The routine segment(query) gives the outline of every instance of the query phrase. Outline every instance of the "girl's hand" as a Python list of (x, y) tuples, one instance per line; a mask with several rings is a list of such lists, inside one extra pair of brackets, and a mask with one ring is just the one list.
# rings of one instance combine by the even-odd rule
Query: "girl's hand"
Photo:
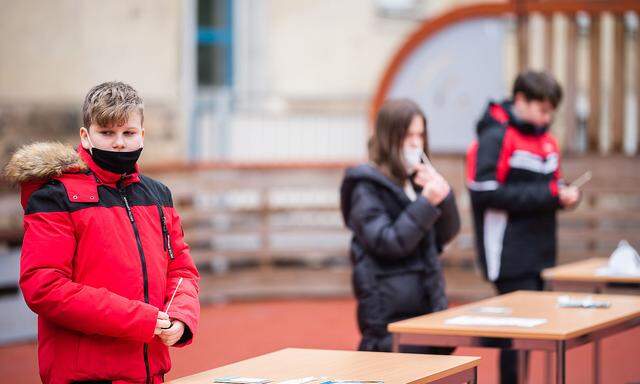
[(431, 165), (425, 164), (420, 164), (415, 167), (416, 173), (414, 180), (414, 182), (423, 187), (422, 194), (433, 206), (440, 204), (450, 192), (451, 189), (448, 183)]
[(427, 183), (423, 189), (422, 194), (432, 205), (436, 206), (442, 202), (447, 196), (450, 192), (450, 187), (448, 183), (443, 179), (438, 179)]

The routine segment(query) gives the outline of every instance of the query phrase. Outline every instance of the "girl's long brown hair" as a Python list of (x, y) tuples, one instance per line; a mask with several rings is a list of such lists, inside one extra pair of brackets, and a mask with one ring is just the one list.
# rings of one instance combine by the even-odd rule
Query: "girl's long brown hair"
[(427, 125), (427, 121), (423, 112), (416, 103), (408, 99), (392, 99), (384, 102), (377, 115), (374, 134), (369, 141), (369, 160), (373, 162), (381, 171), (395, 183), (399, 185), (403, 185), (408, 176), (402, 161), (402, 146), (409, 127), (412, 121), (415, 116), (420, 116), (423, 121), (425, 129), (424, 134), (424, 151), (428, 156)]

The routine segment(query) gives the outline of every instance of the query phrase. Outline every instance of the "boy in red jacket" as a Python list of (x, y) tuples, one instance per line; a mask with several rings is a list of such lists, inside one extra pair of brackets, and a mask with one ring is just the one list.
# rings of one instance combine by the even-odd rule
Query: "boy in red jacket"
[[(166, 186), (139, 173), (137, 163), (143, 147), (143, 102), (134, 88), (121, 82), (107, 82), (91, 88), (82, 106), (84, 126), (80, 130), (80, 144), (76, 150), (57, 143), (38, 143), (26, 146), (16, 152), (7, 167), (7, 178), (21, 185), (21, 199), (24, 210), (24, 236), (21, 260), (20, 286), (29, 307), (38, 314), (38, 357), (41, 377), (44, 383), (159, 383), (171, 368), (168, 346), (183, 346), (191, 343), (197, 327), (199, 315), (198, 286), (199, 276), (184, 240), (179, 217), (174, 209), (170, 190)], [(170, 308), (165, 309), (175, 291)]]
[[(574, 208), (579, 202), (581, 192), (574, 186), (566, 185), (561, 178), (561, 162), (560, 149), (549, 129), (562, 98), (562, 87), (549, 73), (528, 70), (518, 75), (514, 83), (511, 99), (498, 103), (492, 101), (477, 124), (478, 139), (470, 146), (467, 156), (467, 183), (472, 203), (477, 255), (486, 279), (492, 282), (499, 293), (504, 294), (519, 290), (543, 290), (542, 270), (554, 266), (556, 261), (557, 211), (566, 208)], [(515, 351), (503, 350), (500, 357), (501, 383), (517, 383), (517, 355)]]

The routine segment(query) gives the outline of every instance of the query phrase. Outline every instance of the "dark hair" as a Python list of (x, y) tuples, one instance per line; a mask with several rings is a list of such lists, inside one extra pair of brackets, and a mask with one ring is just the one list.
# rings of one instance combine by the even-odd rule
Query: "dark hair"
[(546, 101), (550, 102), (555, 109), (560, 104), (563, 94), (561, 86), (551, 74), (543, 71), (538, 71), (528, 70), (519, 74), (516, 79), (513, 86), (512, 96), (515, 100), (516, 93), (522, 93), (527, 100)]
[(402, 185), (408, 176), (406, 172), (402, 157), (402, 146), (409, 127), (414, 117), (419, 116), (422, 120), (424, 124), (424, 152), (428, 155), (427, 128), (427, 120), (423, 112), (416, 103), (408, 99), (397, 99), (385, 101), (378, 112), (375, 124), (375, 130), (373, 135), (369, 141), (369, 159), (388, 177), (397, 184)]

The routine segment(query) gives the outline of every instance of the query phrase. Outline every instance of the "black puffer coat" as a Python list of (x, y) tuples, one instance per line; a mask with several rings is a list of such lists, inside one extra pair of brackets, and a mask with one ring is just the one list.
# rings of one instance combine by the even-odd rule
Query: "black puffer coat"
[(346, 226), (353, 231), (351, 246), (351, 259), (353, 267), (352, 284), (358, 303), (357, 317), (362, 339), (358, 349), (372, 351), (391, 351), (391, 336), (387, 331), (387, 325), (391, 322), (445, 309), (447, 305), (445, 287), (439, 255), (444, 247), (459, 231), (460, 221), (453, 193), (435, 208), (417, 191), (418, 198), (412, 202), (401, 187), (395, 184), (372, 165), (366, 164), (347, 169), (341, 188), (341, 209)]

